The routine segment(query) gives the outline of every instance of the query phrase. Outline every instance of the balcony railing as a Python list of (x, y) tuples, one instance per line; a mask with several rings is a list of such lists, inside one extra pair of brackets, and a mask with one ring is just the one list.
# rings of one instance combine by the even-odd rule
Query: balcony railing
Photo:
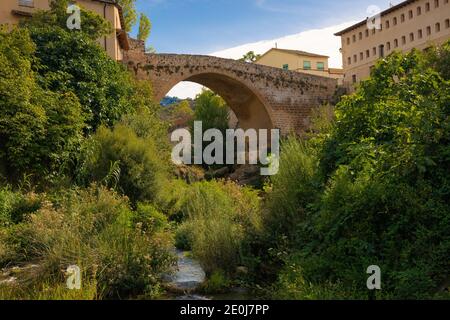
[(34, 0), (20, 0), (18, 1), (19, 5), (19, 6), (32, 7), (34, 7)]

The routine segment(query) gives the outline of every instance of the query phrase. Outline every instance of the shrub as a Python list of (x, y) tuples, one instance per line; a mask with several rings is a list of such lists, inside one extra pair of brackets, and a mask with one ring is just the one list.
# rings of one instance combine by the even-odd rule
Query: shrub
[(182, 210), (189, 224), (182, 226), (189, 230), (183, 230), (183, 234), (188, 234), (191, 239), (193, 253), (199, 260), (207, 273), (211, 273), (216, 270), (234, 271), (236, 266), (242, 261), (241, 252), (244, 243), (246, 232), (252, 232), (259, 227), (259, 199), (255, 192), (248, 189), (242, 188), (231, 182), (224, 182), (212, 181), (194, 183), (188, 191), (187, 200)]
[(98, 291), (105, 297), (121, 297), (147, 293), (156, 294), (159, 290), (159, 275), (167, 270), (173, 262), (170, 251), (171, 238), (160, 232), (150, 226), (145, 232), (134, 221), (135, 216), (130, 209), (126, 199), (101, 187), (92, 186), (88, 189), (69, 191), (56, 209), (50, 202), (28, 218), (25, 222), (8, 229), (5, 242), (8, 248), (4, 255), (0, 257), (0, 262), (3, 267), (10, 262), (23, 265), (33, 263), (39, 267), (21, 276), (21, 281), (27, 280), (25, 288), (39, 287), (46, 283), (57, 285), (64, 282), (64, 276), (61, 270), (65, 270), (69, 265), (77, 265), (81, 268), (83, 275), (82, 283), (96, 283)]
[(135, 214), (133, 220), (134, 222), (139, 224), (141, 229), (146, 232), (151, 231), (158, 231), (166, 229), (169, 227), (168, 219), (164, 214), (160, 212), (151, 204), (148, 204), (138, 203)]
[(82, 106), (88, 129), (94, 131), (102, 125), (110, 126), (124, 114), (132, 111), (137, 107), (133, 104), (134, 98), (133, 81), (123, 65), (113, 61), (99, 45), (96, 39), (114, 32), (109, 24), (101, 16), (86, 10), (82, 10), (83, 27), (81, 32), (73, 32), (66, 27), (67, 15), (66, 10), (68, 1), (55, 1), (50, 11), (42, 11), (23, 24), (29, 31), (36, 48), (35, 57), (37, 62), (34, 66), (39, 75), (39, 80), (42, 86), (54, 92), (71, 93), (77, 97)]
[(278, 278), (282, 286), (295, 297), (367, 297), (365, 269), (371, 265), (381, 266), (383, 292), (377, 298), (426, 299), (435, 297), (448, 281), (450, 245), (449, 196), (450, 169), (449, 146), (449, 120), (450, 86), (441, 70), (432, 69), (448, 57), (446, 45), (439, 49), (439, 54), (430, 61), (427, 54), (414, 51), (405, 55), (394, 53), (376, 65), (369, 80), (363, 82), (353, 95), (344, 97), (336, 108), (336, 121), (331, 127), (325, 126), (325, 132), (306, 142), (291, 142), (283, 145), (280, 173), (271, 180), (273, 184), (268, 196), (268, 210), (265, 220), (266, 230), (275, 234), (275, 238), (264, 238), (266, 251), (271, 252), (278, 268), (285, 266)]
[(184, 222), (177, 228), (175, 236), (175, 244), (176, 248), (180, 250), (187, 251), (192, 250), (193, 238), (193, 229), (194, 227), (192, 222)]
[(21, 222), (25, 219), (27, 215), (36, 211), (40, 208), (42, 199), (34, 193), (30, 193), (26, 195), (21, 194), (23, 193), (13, 191), (8, 188), (0, 188), (0, 227), (7, 227)]
[(15, 28), (10, 32), (0, 29), (0, 166), (10, 180), (17, 180), (27, 173), (35, 176), (35, 180), (41, 178), (49, 178), (60, 173), (79, 145), (81, 141), (84, 119), (81, 112), (81, 107), (76, 96), (70, 92), (56, 93), (42, 88), (38, 83), (37, 77), (31, 68), (34, 60), (35, 47), (31, 40), (27, 30)]
[(91, 139), (91, 147), (87, 148), (84, 156), (81, 174), (85, 181), (103, 181), (113, 169), (118, 170), (114, 182), (112, 186), (117, 187), (120, 191), (131, 199), (133, 203), (151, 201), (155, 199), (159, 188), (159, 184), (166, 179), (167, 169), (166, 163), (161, 159), (161, 155), (152, 139), (143, 139), (137, 136), (135, 132), (131, 128), (122, 124), (118, 124), (112, 130), (102, 127), (98, 131)]

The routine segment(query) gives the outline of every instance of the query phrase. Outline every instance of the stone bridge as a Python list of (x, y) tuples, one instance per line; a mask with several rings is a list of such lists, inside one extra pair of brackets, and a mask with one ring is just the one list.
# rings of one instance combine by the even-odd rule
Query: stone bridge
[(141, 80), (149, 80), (153, 83), (154, 99), (159, 102), (175, 85), (182, 81), (189, 81), (198, 83), (207, 87), (220, 95), (234, 112), (238, 119), (240, 128), (268, 129), (279, 128), (284, 135), (290, 132), (299, 133), (307, 127), (311, 109), (317, 107), (330, 101), (336, 91), (337, 85), (337, 80), (329, 78), (284, 70), (265, 66), (209, 56), (169, 54), (144, 54), (143, 42), (134, 41), (129, 52), (124, 54), (124, 62), (130, 70), (134, 71), (136, 77)]

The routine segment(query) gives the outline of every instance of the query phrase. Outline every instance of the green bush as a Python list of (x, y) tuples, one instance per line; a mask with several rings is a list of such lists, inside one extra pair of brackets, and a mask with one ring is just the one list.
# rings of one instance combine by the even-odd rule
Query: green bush
[(50, 202), (45, 204), (40, 210), (33, 214), (24, 222), (9, 228), (3, 242), (7, 248), (0, 257), (0, 263), (2, 267), (13, 263), (17, 265), (35, 264), (38, 268), (34, 268), (20, 276), (21, 282), (26, 284), (24, 291), (30, 288), (41, 288), (45, 283), (55, 288), (65, 281), (63, 271), (70, 265), (77, 265), (81, 268), (83, 276), (82, 283), (95, 283), (99, 294), (104, 298), (111, 297), (125, 297), (131, 295), (145, 294), (156, 295), (160, 290), (159, 277), (162, 272), (166, 272), (173, 262), (170, 250), (172, 241), (169, 235), (158, 231), (156, 227), (149, 226), (144, 232), (140, 223), (135, 223), (135, 215), (131, 210), (126, 199), (101, 187), (93, 186), (87, 189), (68, 191), (60, 201), (57, 208)]
[(7, 188), (0, 188), (0, 227), (8, 227), (14, 224), (22, 222), (26, 217), (28, 215), (38, 210), (41, 206), (42, 199), (38, 195), (31, 193), (25, 195), (19, 192), (15, 192)]
[(111, 27), (101, 16), (86, 10), (82, 10), (83, 27), (81, 32), (74, 32), (66, 28), (67, 15), (66, 11), (68, 0), (54, 2), (51, 10), (40, 12), (31, 19), (23, 24), (29, 31), (36, 47), (34, 68), (38, 71), (40, 84), (48, 90), (64, 94), (69, 92), (75, 95), (81, 104), (88, 129), (93, 132), (102, 125), (110, 126), (123, 115), (135, 109), (134, 100), (133, 80), (123, 65), (112, 60), (98, 43), (96, 39), (114, 32)]
[(185, 222), (178, 226), (178, 227), (175, 234), (175, 245), (177, 249), (185, 251), (189, 251), (192, 250), (193, 238), (193, 233), (192, 235), (193, 229), (194, 227), (192, 222)]
[(147, 204), (139, 203), (137, 206), (134, 218), (134, 222), (139, 224), (142, 230), (146, 231), (155, 231), (168, 229), (169, 225), (167, 217), (162, 213), (157, 210), (152, 204)]
[(376, 65), (369, 80), (363, 82), (354, 94), (343, 98), (336, 108), (336, 119), (333, 125), (306, 142), (300, 141), (283, 143), (280, 173), (273, 178), (268, 197), (268, 210), (265, 215), (265, 231), (271, 235), (263, 238), (265, 247), (278, 267), (284, 270), (278, 277), (280, 286), (296, 298), (367, 297), (366, 270), (369, 265), (381, 266), (383, 291), (377, 298), (426, 299), (436, 297), (448, 279), (450, 247), (449, 193), (450, 179), (450, 124), (449, 120), (450, 84), (443, 71), (432, 69), (448, 58), (449, 44), (437, 50), (432, 56), (415, 51), (405, 55), (394, 53)]
[(10, 32), (0, 29), (0, 166), (9, 180), (17, 180), (26, 175), (34, 175), (35, 179), (44, 178), (48, 179), (60, 173), (64, 166), (71, 158), (81, 142), (84, 120), (79, 102), (76, 96), (70, 92), (56, 93), (42, 88), (38, 83), (37, 75), (32, 71), (32, 65), (34, 61), (35, 47), (30, 38), (27, 30), (15, 28)]
[(198, 258), (207, 273), (211, 273), (216, 270), (223, 270), (227, 272), (233, 272), (238, 264), (242, 262), (242, 251), (247, 232), (250, 233), (259, 228), (259, 199), (256, 193), (246, 188), (242, 188), (231, 182), (210, 181), (212, 182), (199, 182), (194, 184), (188, 189), (187, 200), (182, 209), (188, 224), (183, 226), (182, 232), (179, 236), (187, 234), (192, 246), (194, 256)]
[(156, 146), (154, 140), (141, 138), (135, 133), (133, 129), (123, 124), (117, 124), (112, 130), (108, 129), (102, 126), (93, 137), (85, 151), (80, 173), (85, 181), (103, 181), (112, 171), (116, 170), (115, 178), (111, 186), (117, 188), (131, 199), (133, 203), (151, 201), (155, 199), (161, 184), (167, 179), (168, 167), (166, 160)]

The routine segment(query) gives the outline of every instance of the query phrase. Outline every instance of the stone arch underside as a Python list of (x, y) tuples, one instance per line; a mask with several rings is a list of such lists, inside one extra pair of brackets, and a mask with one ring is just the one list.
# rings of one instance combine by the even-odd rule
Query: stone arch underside
[(182, 81), (194, 82), (204, 86), (210, 89), (222, 97), (235, 114), (239, 121), (239, 127), (246, 129), (270, 129), (274, 128), (270, 113), (267, 106), (259, 95), (242, 82), (225, 75), (218, 73), (207, 72), (194, 75), (191, 75), (184, 79), (180, 80), (170, 81), (159, 88), (157, 99), (161, 99), (176, 85)]

